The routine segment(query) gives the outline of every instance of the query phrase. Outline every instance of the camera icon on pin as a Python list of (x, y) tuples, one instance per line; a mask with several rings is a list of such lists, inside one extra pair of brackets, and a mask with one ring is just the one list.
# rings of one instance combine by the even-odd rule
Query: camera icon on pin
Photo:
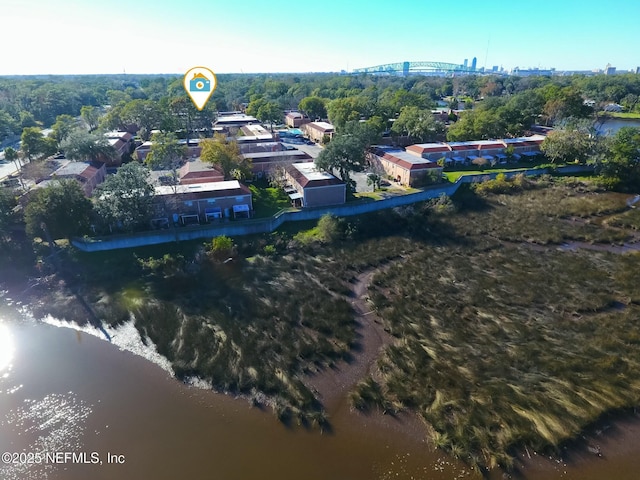
[(193, 92), (209, 92), (211, 88), (210, 80), (201, 73), (195, 73), (193, 78), (189, 82), (189, 90)]

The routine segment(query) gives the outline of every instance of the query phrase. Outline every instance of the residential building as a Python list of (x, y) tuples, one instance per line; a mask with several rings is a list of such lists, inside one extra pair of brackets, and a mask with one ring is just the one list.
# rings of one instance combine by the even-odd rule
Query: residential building
[(214, 125), (214, 131), (223, 131), (228, 133), (234, 135), (238, 132), (240, 128), (246, 125), (260, 123), (255, 117), (241, 113), (234, 113), (229, 115), (219, 115)]
[(299, 128), (306, 123), (310, 123), (310, 119), (300, 112), (288, 112), (285, 117), (285, 122), (288, 127), (293, 128)]
[(134, 137), (131, 133), (124, 131), (111, 131), (104, 134), (110, 144), (116, 152), (117, 156), (116, 166), (119, 166), (122, 162), (123, 156), (134, 152), (135, 146)]
[(319, 143), (323, 141), (324, 137), (332, 138), (335, 132), (335, 128), (332, 124), (325, 122), (308, 122), (310, 123), (302, 124), (300, 128), (304, 133), (307, 136), (312, 140)]
[(343, 204), (346, 200), (346, 184), (331, 174), (317, 169), (315, 163), (311, 162), (295, 163), (286, 167), (286, 180), (290, 183), (285, 189), (294, 204), (303, 207), (314, 207)]
[[(87, 197), (91, 196), (95, 188), (105, 180), (106, 176), (106, 168), (105, 163), (97, 161), (87, 162), (83, 162), (69, 161), (52, 173), (49, 180), (60, 179), (75, 179), (81, 184), (84, 192)], [(39, 183), (39, 186), (45, 186), (47, 181)]]
[(406, 152), (418, 156), (427, 160), (437, 161), (442, 158), (446, 158), (450, 157), (452, 151), (447, 143), (437, 142), (439, 143), (433, 143), (417, 144), (411, 145), (406, 148)]
[(186, 185), (200, 183), (220, 182), (224, 180), (224, 175), (210, 164), (203, 162), (198, 158), (194, 159), (190, 159), (178, 170), (179, 184)]
[(260, 152), (246, 152), (241, 155), (246, 159), (250, 159), (252, 163), (252, 171), (260, 176), (261, 175), (270, 171), (279, 166), (287, 166), (296, 163), (307, 162), (311, 157), (305, 152), (295, 149), (289, 150), (274, 151)]
[(422, 158), (413, 153), (404, 151), (387, 151), (374, 147), (371, 151), (370, 159), (373, 163), (384, 171), (386, 175), (402, 185), (409, 186), (422, 186), (432, 178), (438, 179), (441, 177), (443, 168), (434, 161)]
[(545, 139), (544, 135), (536, 134), (531, 136), (507, 139), (440, 143), (417, 144), (406, 147), (406, 152), (420, 157), (427, 160), (437, 161), (444, 157), (446, 164), (455, 163), (468, 163), (479, 158), (484, 158), (492, 163), (506, 160), (507, 156), (505, 152), (507, 147), (512, 146), (518, 159), (521, 155), (530, 156), (539, 155), (541, 142)]
[[(186, 147), (187, 151), (186, 156), (189, 158), (198, 158), (201, 152), (200, 139), (196, 138), (197, 139), (189, 139), (188, 144), (186, 139), (179, 139), (178, 142), (181, 145)], [(135, 149), (135, 153), (137, 157), (140, 161), (144, 161), (149, 153), (153, 144), (153, 141), (146, 141), (139, 146)]]
[(249, 218), (253, 210), (251, 191), (236, 180), (231, 181), (225, 181), (169, 186), (155, 186), (156, 218), (151, 222), (156, 226), (162, 226), (170, 223), (186, 225), (204, 223), (215, 219), (230, 218)]

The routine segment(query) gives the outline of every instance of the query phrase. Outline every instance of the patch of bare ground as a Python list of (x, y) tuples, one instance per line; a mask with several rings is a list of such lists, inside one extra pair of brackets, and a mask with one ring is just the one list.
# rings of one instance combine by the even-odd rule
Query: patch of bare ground
[(352, 388), (361, 380), (372, 373), (375, 366), (375, 362), (384, 348), (392, 342), (393, 338), (389, 333), (384, 330), (381, 320), (368, 300), (367, 292), (373, 276), (386, 267), (368, 269), (356, 275), (350, 283), (351, 294), (349, 300), (353, 308), (357, 334), (356, 346), (352, 351), (348, 361), (340, 361), (333, 366), (306, 378), (305, 382), (323, 404), (328, 411), (334, 411)]

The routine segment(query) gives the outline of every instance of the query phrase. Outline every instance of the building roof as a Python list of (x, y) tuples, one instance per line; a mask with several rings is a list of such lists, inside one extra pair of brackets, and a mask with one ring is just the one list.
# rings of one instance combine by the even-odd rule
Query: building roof
[(286, 115), (286, 117), (293, 119), (300, 119), (304, 118), (304, 115), (302, 113), (298, 112), (288, 112)]
[(127, 141), (133, 138), (133, 136), (131, 133), (124, 131), (109, 131), (104, 134), (104, 136), (108, 139), (122, 139), (123, 141)]
[(224, 179), (224, 175), (209, 164), (203, 162), (199, 159), (195, 159), (185, 163), (179, 170), (180, 183), (186, 184), (193, 183), (220, 181)]
[(396, 152), (384, 152), (381, 157), (401, 167), (412, 171), (433, 168), (439, 168), (439, 165), (435, 162), (418, 157), (414, 154), (402, 151)]
[(528, 137), (522, 137), (505, 139), (503, 140), (508, 147), (508, 145), (519, 146), (539, 146), (546, 137), (543, 135), (536, 134)]
[(450, 147), (445, 143), (426, 143), (424, 144), (417, 144), (409, 146), (406, 149), (407, 152), (414, 153), (418, 155), (428, 154), (433, 153), (447, 153), (451, 151)]
[(312, 128), (321, 132), (333, 132), (335, 127), (331, 124), (326, 122), (311, 122), (306, 124), (305, 123), (305, 128)]
[(242, 125), (255, 122), (258, 122), (257, 118), (244, 114), (233, 114), (231, 115), (219, 116), (215, 124), (218, 125)]
[(52, 173), (52, 176), (59, 177), (73, 177), (83, 182), (95, 176), (100, 169), (104, 167), (104, 163), (95, 161), (89, 162), (77, 162), (73, 161), (67, 163)]
[(183, 201), (213, 198), (231, 197), (243, 195), (251, 195), (250, 190), (245, 186), (241, 184), (236, 180), (230, 181), (212, 182), (171, 186), (155, 186), (155, 192), (156, 196), (178, 196)]
[(283, 150), (279, 151), (273, 151), (251, 152), (243, 153), (242, 156), (247, 159), (251, 159), (253, 161), (258, 161), (272, 158), (273, 159), (281, 159), (290, 157), (295, 158), (302, 159), (306, 159), (311, 158), (308, 154), (302, 151), (298, 150)]
[(506, 146), (504, 142), (500, 140), (482, 140), (480, 141), (472, 142), (476, 144), (477, 144), (479, 150), (483, 150), (500, 149), (505, 148)]
[(249, 124), (241, 127), (242, 132), (247, 136), (258, 136), (271, 135), (262, 125), (258, 124)]
[(341, 181), (330, 173), (318, 170), (314, 162), (306, 162), (304, 163), (295, 163), (290, 165), (286, 168), (287, 172), (301, 187), (306, 188), (320, 187), (334, 185), (346, 185)]
[(450, 147), (452, 151), (466, 151), (477, 150), (477, 144), (475, 145), (470, 142), (449, 142), (448, 144)]

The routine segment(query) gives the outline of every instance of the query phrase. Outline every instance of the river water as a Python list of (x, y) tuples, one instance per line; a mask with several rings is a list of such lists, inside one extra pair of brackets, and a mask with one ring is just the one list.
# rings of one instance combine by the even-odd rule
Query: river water
[[(0, 308), (0, 452), (32, 454), (10, 459), (9, 463), (0, 462), (0, 477), (4, 480), (84, 480), (199, 479), (232, 480), (276, 479), (281, 480), (310, 480), (435, 479), (478, 478), (473, 471), (439, 452), (430, 451), (419, 430), (403, 427), (389, 417), (377, 415), (366, 417), (350, 412), (344, 403), (331, 412), (332, 432), (308, 431), (300, 427), (288, 428), (281, 424), (268, 412), (250, 407), (246, 401), (185, 385), (172, 378), (166, 369), (138, 355), (125, 351), (94, 334), (35, 321), (8, 306), (6, 296)], [(615, 424), (594, 440), (602, 449), (604, 459), (582, 451), (573, 452), (570, 462), (554, 459), (541, 459), (533, 452), (524, 476), (531, 479), (636, 479), (640, 470), (640, 420), (628, 419), (623, 423)], [(491, 478), (502, 478), (497, 471)]]
[(615, 135), (621, 128), (626, 126), (640, 128), (640, 119), (607, 118), (602, 121), (596, 122), (595, 126), (598, 133), (605, 135)]

